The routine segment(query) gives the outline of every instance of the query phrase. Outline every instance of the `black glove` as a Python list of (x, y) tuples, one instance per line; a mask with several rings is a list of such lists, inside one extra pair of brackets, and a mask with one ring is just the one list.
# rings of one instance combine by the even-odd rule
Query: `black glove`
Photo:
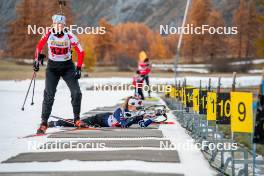
[(33, 70), (36, 72), (40, 71), (39, 70), (39, 65), (40, 65), (38, 61), (34, 60), (33, 65)]
[(80, 79), (81, 77), (81, 67), (79, 67), (77, 66), (75, 73), (75, 77), (76, 79)]
[(40, 71), (39, 70), (40, 62), (42, 66), (44, 62), (44, 58), (47, 56), (44, 54), (40, 54), (39, 53), (38, 58), (37, 60), (34, 60), (33, 65), (33, 70), (36, 72)]
[(38, 57), (38, 61), (42, 64), (40, 65), (44, 65), (44, 60), (46, 57), (46, 55), (44, 54), (39, 54)]

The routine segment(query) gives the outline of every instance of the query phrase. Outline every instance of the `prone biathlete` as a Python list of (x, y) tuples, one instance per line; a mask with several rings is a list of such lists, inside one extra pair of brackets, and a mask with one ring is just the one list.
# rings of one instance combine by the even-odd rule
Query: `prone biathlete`
[[(138, 111), (139, 109), (143, 107), (143, 103), (140, 99), (131, 96), (131, 97), (126, 98), (126, 99), (122, 106), (117, 108), (113, 113), (108, 112), (104, 113), (99, 113), (93, 116), (91, 116), (85, 117), (81, 119), (81, 127), (87, 127), (91, 126), (98, 127), (116, 127), (127, 128), (134, 124), (138, 124), (139, 126), (143, 128), (149, 126), (153, 121), (149, 118), (145, 118), (146, 116), (142, 114), (132, 118), (127, 117), (129, 113), (129, 115), (133, 115), (133, 113)], [(49, 123), (49, 127), (63, 126), (66, 127), (74, 127), (73, 123), (72, 123), (71, 119), (65, 119), (67, 120), (63, 120), (51, 121)]]

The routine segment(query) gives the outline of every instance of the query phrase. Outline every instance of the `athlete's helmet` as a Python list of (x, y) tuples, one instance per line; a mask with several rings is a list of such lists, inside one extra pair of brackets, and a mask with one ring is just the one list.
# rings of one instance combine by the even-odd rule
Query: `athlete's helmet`
[(66, 17), (62, 15), (58, 15), (56, 14), (52, 16), (52, 19), (53, 23), (57, 23), (66, 24)]
[(128, 102), (128, 105), (131, 105), (137, 107), (142, 107), (143, 105), (143, 101), (139, 99), (132, 97), (134, 98), (130, 98)]

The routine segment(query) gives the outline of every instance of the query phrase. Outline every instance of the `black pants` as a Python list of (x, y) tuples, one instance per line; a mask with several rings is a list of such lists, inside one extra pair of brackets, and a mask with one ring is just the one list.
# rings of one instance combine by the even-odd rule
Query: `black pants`
[(48, 64), (46, 70), (46, 78), (45, 83), (44, 98), (42, 106), (42, 112), (41, 119), (42, 117), (42, 122), (47, 122), (49, 117), (51, 113), (57, 86), (61, 76), (66, 83), (70, 90), (71, 94), (71, 101), (73, 109), (74, 118), (77, 119), (81, 116), (80, 115), (81, 103), (82, 95), (78, 81), (75, 77), (75, 67), (72, 61), (72, 60), (61, 62), (57, 62), (50, 60), (49, 59)]
[[(113, 114), (109, 112), (107, 112), (105, 113), (95, 114), (97, 115), (82, 118), (82, 120), (85, 124), (89, 126), (104, 127), (109, 127), (107, 123), (106, 124), (106, 119), (111, 115)], [(58, 126), (69, 127), (73, 127), (75, 126), (71, 123), (66, 122), (69, 121), (73, 122), (71, 120), (71, 119), (67, 119), (64, 121), (65, 120), (52, 121), (48, 124), (51, 124), (50, 127)]]
[[(109, 127), (109, 126), (106, 121), (111, 114), (113, 113), (107, 112), (105, 113), (95, 114), (97, 115), (82, 118), (82, 120), (85, 124), (89, 126), (102, 127)], [(70, 119), (64, 119), (66, 120), (50, 121), (49, 123), (49, 127), (61, 126), (66, 127), (74, 127), (74, 126), (72, 122), (74, 122)], [(137, 117), (131, 118), (127, 124), (126, 123), (126, 127), (130, 127), (132, 124), (136, 124), (141, 120), (143, 119), (143, 116), (139, 116)], [(70, 122), (67, 122), (68, 121)]]
[(135, 96), (140, 96), (143, 101), (145, 98), (143, 93), (143, 89), (141, 88), (135, 88)]
[(100, 113), (93, 116), (88, 117), (86, 118), (82, 118), (83, 122), (88, 125), (92, 126), (105, 127), (109, 127), (108, 122), (107, 124), (107, 119), (110, 118), (108, 117), (114, 113), (108, 112), (105, 113)]
[(150, 89), (149, 76), (150, 75), (146, 75), (144, 76), (144, 80), (145, 80), (148, 87), (148, 93), (150, 97), (150, 91), (151, 93)]

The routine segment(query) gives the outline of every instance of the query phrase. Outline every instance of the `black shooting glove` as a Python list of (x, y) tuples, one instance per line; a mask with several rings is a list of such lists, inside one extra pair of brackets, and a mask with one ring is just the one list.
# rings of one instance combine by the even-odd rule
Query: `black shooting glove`
[(44, 63), (44, 58), (47, 56), (44, 54), (40, 54), (39, 53), (38, 58), (37, 60), (34, 60), (33, 65), (33, 69), (36, 73), (37, 71), (38, 73), (40, 64), (43, 65)]
[(80, 79), (81, 77), (81, 67), (78, 67), (77, 65), (75, 73), (75, 77), (76, 79)]
[(39, 70), (39, 62), (35, 60), (33, 62), (33, 70), (36, 72), (40, 71)]

